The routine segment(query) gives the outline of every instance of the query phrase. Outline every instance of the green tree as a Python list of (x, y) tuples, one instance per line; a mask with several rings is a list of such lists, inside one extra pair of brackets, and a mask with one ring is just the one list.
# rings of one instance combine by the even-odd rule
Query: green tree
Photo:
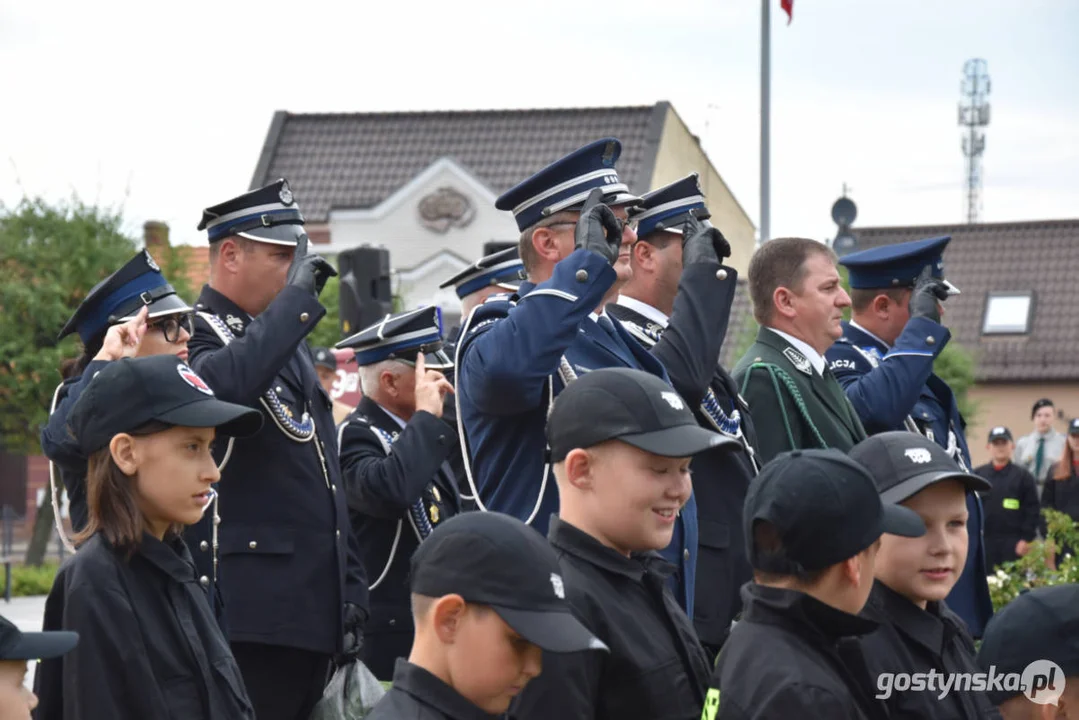
[(319, 297), (320, 301), (328, 311), (309, 334), (307, 339), (311, 347), (332, 347), (341, 340), (339, 312), (339, 295), (340, 289), (339, 278), (335, 276), (328, 279)]

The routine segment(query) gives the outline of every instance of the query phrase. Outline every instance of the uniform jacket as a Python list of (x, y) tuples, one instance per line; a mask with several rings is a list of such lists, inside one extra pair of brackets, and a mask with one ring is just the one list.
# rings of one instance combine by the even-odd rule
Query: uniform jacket
[[(693, 623), (702, 642), (713, 649), (723, 644), (732, 620), (741, 610), (740, 587), (753, 576), (746, 553), (742, 528), (742, 508), (749, 483), (756, 474), (755, 458), (757, 438), (748, 408), (727, 371), (717, 362), (714, 367), (709, 389), (720, 413), (706, 401), (694, 407), (694, 413), (701, 427), (719, 431), (717, 419), (730, 418), (737, 412), (743, 447), (741, 451), (713, 450), (698, 454), (692, 461), (693, 489), (697, 502), (699, 537)], [(665, 328), (631, 308), (615, 303), (607, 305), (607, 312), (620, 320), (629, 332), (646, 348), (653, 347)], [(737, 272), (726, 267), (728, 275), (719, 294), (712, 298), (712, 310), (717, 317), (728, 319), (737, 281)], [(726, 337), (726, 322), (718, 333), (720, 338)]]
[[(588, 316), (599, 306), (616, 278), (614, 269), (601, 255), (581, 248), (557, 264), (550, 279), (536, 286), (527, 281), (519, 287), (517, 303), (504, 296), (494, 296), (474, 311), (457, 344), (457, 394), (473, 475), (486, 508), (514, 515), (545, 533), (549, 516), (558, 510), (557, 486), (545, 460), (545, 424), (552, 398), (575, 377), (596, 368), (625, 367), (640, 369), (668, 380), (690, 405), (699, 404), (712, 377), (722, 339), (716, 331), (723, 321), (709, 307), (718, 285), (718, 263), (694, 264), (683, 272), (670, 326), (651, 352), (645, 351), (617, 321), (614, 337)], [(663, 554), (679, 568), (674, 578), (680, 603), (692, 613), (698, 539), (696, 502), (693, 496), (680, 515), (672, 544)]]
[(483, 711), (427, 670), (401, 659), (397, 663), (390, 688), (367, 717), (368, 720), (513, 720), (509, 715), (495, 716)]
[[(206, 285), (198, 300), (194, 335), (189, 342), (189, 363), (222, 400), (261, 409), (265, 423), (257, 435), (231, 442), (220, 441), (214, 457), (227, 459), (218, 488), (219, 554), (217, 576), (221, 584), (230, 641), (270, 644), (328, 654), (340, 651), (343, 635), (343, 604), (347, 601), (367, 609), (367, 583), (348, 519), (345, 488), (341, 478), (331, 400), (320, 385), (305, 337), (326, 311), (312, 295), (286, 286), (262, 314), (253, 319), (226, 297)], [(203, 575), (212, 576), (212, 512), (201, 522), (184, 533)], [(304, 442), (297, 442), (285, 427), (301, 427), (312, 420), (316, 433)], [(223, 324), (237, 336), (226, 345), (210, 323)]]
[[(457, 484), (460, 495), (464, 496), (462, 510), (475, 510), (475, 504), (470, 500), (471, 494), (464, 468), (463, 450), (457, 440), (459, 436), (456, 406), (456, 399), (454, 394), (447, 394), (444, 400), (442, 420), (451, 428), (455, 442), (454, 447), (450, 454), (448, 461)], [(460, 326), (454, 326), (445, 335), (444, 350), (451, 359), (456, 355), (455, 346), (460, 330)], [(447, 380), (456, 388), (456, 373), (454, 368), (442, 371)]]
[(755, 342), (735, 367), (733, 374), (750, 409), (760, 446), (762, 462), (766, 462), (782, 452), (794, 449), (821, 448), (836, 448), (845, 452), (866, 437), (862, 424), (834, 379), (826, 372), (825, 376), (818, 374), (806, 357), (781, 336), (766, 327), (761, 327)]
[(253, 720), (255, 716), (238, 667), (205, 598), (190, 554), (182, 541), (162, 542), (147, 534), (129, 561), (124, 559), (99, 533), (90, 538), (60, 569), (45, 605), (44, 630), (71, 630), (79, 633), (79, 645), (64, 656), (41, 663), (35, 676), (35, 690), (41, 702), (34, 716), (40, 720), (147, 720)]
[(665, 585), (663, 574), (671, 568), (655, 552), (626, 557), (555, 516), (550, 522), (549, 541), (558, 553), (566, 598), (576, 617), (610, 649), (609, 653), (591, 650), (565, 654), (545, 653), (543, 672), (526, 687), (511, 709), (519, 720), (693, 720), (699, 719), (709, 675), (709, 663), (690, 622)]
[(81, 376), (66, 379), (58, 389), (55, 407), (41, 433), (41, 446), (46, 457), (56, 465), (57, 474), (68, 494), (69, 514), (74, 532), (79, 532), (86, 526), (88, 519), (86, 488), (87, 460), (74, 437), (68, 432), (67, 421), (69, 413), (95, 374), (107, 365), (107, 361), (90, 361)]
[[(860, 642), (872, 678), (878, 678), (885, 673), (935, 673), (942, 675), (982, 673), (982, 669), (977, 666), (974, 644), (963, 623), (944, 603), (928, 602), (925, 611), (877, 580), (862, 616), (881, 624), (879, 629), (863, 637)], [(944, 697), (939, 697), (943, 688), (937, 683), (936, 689), (893, 691), (883, 701), (895, 718), (962, 719), (1001, 718), (985, 691), (951, 691)], [(883, 693), (888, 689), (875, 684), (875, 689)]]
[[(830, 366), (871, 434), (891, 430), (916, 429), (949, 451), (964, 468), (972, 468), (964, 430), (965, 425), (952, 391), (944, 381), (932, 373), (932, 363), (951, 337), (946, 327), (925, 318), (911, 318), (891, 350), (877, 338), (848, 323), (843, 323), (843, 336), (825, 354)], [(967, 565), (948, 599), (951, 609), (962, 617), (975, 637), (980, 637), (993, 611), (986, 578), (985, 551), (982, 538), (983, 508), (976, 493), (967, 493), (969, 540)]]
[(1065, 480), (1060, 481), (1049, 478), (1046, 482), (1042, 497), (1042, 507), (1051, 508), (1068, 514), (1079, 523), (1079, 475), (1074, 465), (1071, 476)]
[(877, 629), (878, 624), (871, 620), (843, 612), (800, 592), (748, 583), (743, 591), (745, 608), (743, 618), (734, 628), (717, 661), (702, 720), (786, 720), (792, 718), (826, 718), (830, 720), (857, 720), (887, 717), (885, 708), (873, 696), (876, 685), (854, 640)]
[(427, 532), (424, 520), (432, 529), (459, 511), (459, 500), (455, 481), (446, 461), (456, 443), (447, 424), (428, 412), (418, 411), (403, 428), (373, 400), (365, 396), (340, 430), (341, 466), (347, 493), (352, 528), (361, 550), (366, 573), (370, 583), (370, 615), (365, 627), (364, 662), (381, 681), (391, 679), (397, 657), (408, 657), (413, 638), (409, 583), (409, 559)]
[(991, 569), (1002, 563), (1018, 559), (1014, 549), (1020, 540), (1031, 541), (1035, 539), (1040, 519), (1040, 505), (1033, 476), (1025, 469), (1011, 462), (999, 469), (991, 462), (977, 468), (975, 472), (993, 485), (990, 490), (980, 494), (985, 514), (984, 538), (986, 550), (987, 568)]

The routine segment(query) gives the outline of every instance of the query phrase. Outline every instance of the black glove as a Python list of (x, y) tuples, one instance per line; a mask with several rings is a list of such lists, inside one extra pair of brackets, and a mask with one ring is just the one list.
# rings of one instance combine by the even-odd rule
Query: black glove
[(602, 188), (595, 188), (588, 196), (581, 210), (575, 229), (575, 248), (591, 250), (604, 257), (612, 265), (617, 261), (622, 240), (623, 227), (610, 208), (601, 202), (603, 195)]
[(342, 665), (358, 658), (362, 652), (363, 644), (363, 632), (367, 617), (367, 613), (360, 607), (347, 601), (344, 605), (344, 617), (343, 624), (344, 630), (343, 649), (338, 659), (338, 665)]
[(683, 266), (703, 262), (713, 262), (718, 263), (731, 255), (731, 249), (728, 242), (717, 228), (710, 226), (705, 226), (696, 216), (695, 212), (691, 210), (688, 218), (683, 226)]
[(328, 261), (316, 254), (308, 254), (308, 238), (306, 233), (301, 233), (295, 251), (294, 256), (287, 273), (286, 284), (298, 287), (303, 290), (310, 293), (317, 299), (328, 279), (338, 274), (336, 270)]
[(941, 309), (939, 303), (943, 302), (948, 296), (947, 288), (943, 281), (932, 276), (932, 266), (926, 266), (919, 275), (917, 279), (909, 301), (909, 312), (911, 317), (923, 317), (939, 323), (941, 318)]

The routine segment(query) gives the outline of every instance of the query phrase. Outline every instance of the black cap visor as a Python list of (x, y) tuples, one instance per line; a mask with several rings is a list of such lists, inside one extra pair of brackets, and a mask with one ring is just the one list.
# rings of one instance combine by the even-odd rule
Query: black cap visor
[(426, 346), (409, 351), (402, 351), (398, 353), (404, 357), (395, 357), (399, 361), (414, 367), (415, 365), (415, 354), (422, 350), (424, 353), (424, 358), (425, 368), (429, 370), (441, 370), (454, 369), (454, 362), (442, 348), (442, 342), (437, 343), (439, 349), (431, 350)]
[(253, 435), (261, 429), (263, 423), (261, 411), (247, 407), (222, 401), (212, 397), (205, 397), (176, 407), (156, 415), (154, 419), (176, 426), (200, 428), (213, 427), (223, 434), (239, 438)]
[(594, 649), (608, 651), (607, 646), (590, 632), (568, 610), (530, 611), (491, 605), (492, 609), (515, 631), (526, 640), (548, 652), (557, 653), (570, 653)]
[(929, 486), (941, 482), (949, 480), (959, 480), (968, 491), (986, 491), (992, 488), (990, 483), (979, 476), (957, 470), (953, 471), (937, 471), (920, 474), (906, 480), (888, 489), (881, 493), (882, 503), (900, 503)]
[(298, 245), (300, 237), (306, 233), (302, 224), (289, 222), (267, 227), (260, 226), (234, 233), (235, 235), (259, 242), (293, 247)]
[(920, 516), (911, 509), (897, 505), (885, 502), (883, 507), (882, 522), (882, 532), (903, 537), (920, 537), (926, 534), (926, 527)]
[(651, 432), (621, 435), (614, 438), (650, 453), (665, 457), (689, 457), (711, 449), (721, 449), (732, 450), (740, 446), (738, 441), (725, 435), (702, 428), (696, 425), (683, 425)]
[[(179, 295), (172, 293), (154, 301), (149, 304), (148, 320), (174, 314), (193, 313), (193, 308), (186, 303)], [(110, 317), (110, 323), (116, 324), (128, 321), (134, 318), (142, 308), (144, 304), (138, 303), (130, 308), (125, 308), (121, 311), (124, 315)]]
[(67, 631), (52, 631), (48, 632), (37, 632), (23, 633), (12, 646), (4, 649), (0, 656), (0, 660), (35, 660), (56, 658), (68, 652), (77, 645), (79, 638), (78, 633)]

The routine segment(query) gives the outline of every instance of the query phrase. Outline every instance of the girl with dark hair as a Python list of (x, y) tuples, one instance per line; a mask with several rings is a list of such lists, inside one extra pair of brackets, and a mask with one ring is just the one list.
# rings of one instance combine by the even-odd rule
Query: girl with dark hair
[(36, 673), (35, 690), (41, 700), (37, 720), (144, 720), (148, 718), (195, 720), (250, 720), (255, 717), (238, 666), (205, 598), (206, 577), (198, 577), (192, 558), (179, 533), (183, 527), (198, 522), (211, 501), (220, 475), (211, 452), (216, 433), (243, 437), (257, 432), (263, 422), (259, 411), (215, 399), (210, 387), (178, 357), (125, 358), (108, 364), (90, 381), (69, 414), (68, 431), (88, 460), (87, 491), (88, 525), (77, 536), (79, 551), (62, 565), (45, 605), (44, 629), (77, 631), (82, 643), (65, 657), (43, 662)]
[[(1079, 522), (1079, 417), (1070, 421), (1063, 453), (1053, 472), (1046, 481), (1041, 499), (1042, 507), (1057, 510), (1070, 516), (1074, 521)], [(1057, 555), (1074, 552), (1074, 548), (1062, 548)]]
[(83, 344), (83, 352), (77, 360), (65, 362), (60, 370), (64, 380), (54, 394), (49, 421), (40, 434), (44, 453), (51, 461), (50, 474), (52, 496), (58, 529), (66, 544), (58, 510), (56, 472), (67, 491), (72, 526), (76, 533), (85, 527), (87, 520), (85, 479), (87, 470), (87, 460), (66, 432), (68, 413), (92, 377), (109, 362), (125, 357), (160, 355), (174, 355), (186, 361), (188, 340), (193, 330), (192, 308), (177, 295), (147, 251), (143, 250), (119, 270), (93, 288), (60, 333), (60, 339), (77, 332)]

